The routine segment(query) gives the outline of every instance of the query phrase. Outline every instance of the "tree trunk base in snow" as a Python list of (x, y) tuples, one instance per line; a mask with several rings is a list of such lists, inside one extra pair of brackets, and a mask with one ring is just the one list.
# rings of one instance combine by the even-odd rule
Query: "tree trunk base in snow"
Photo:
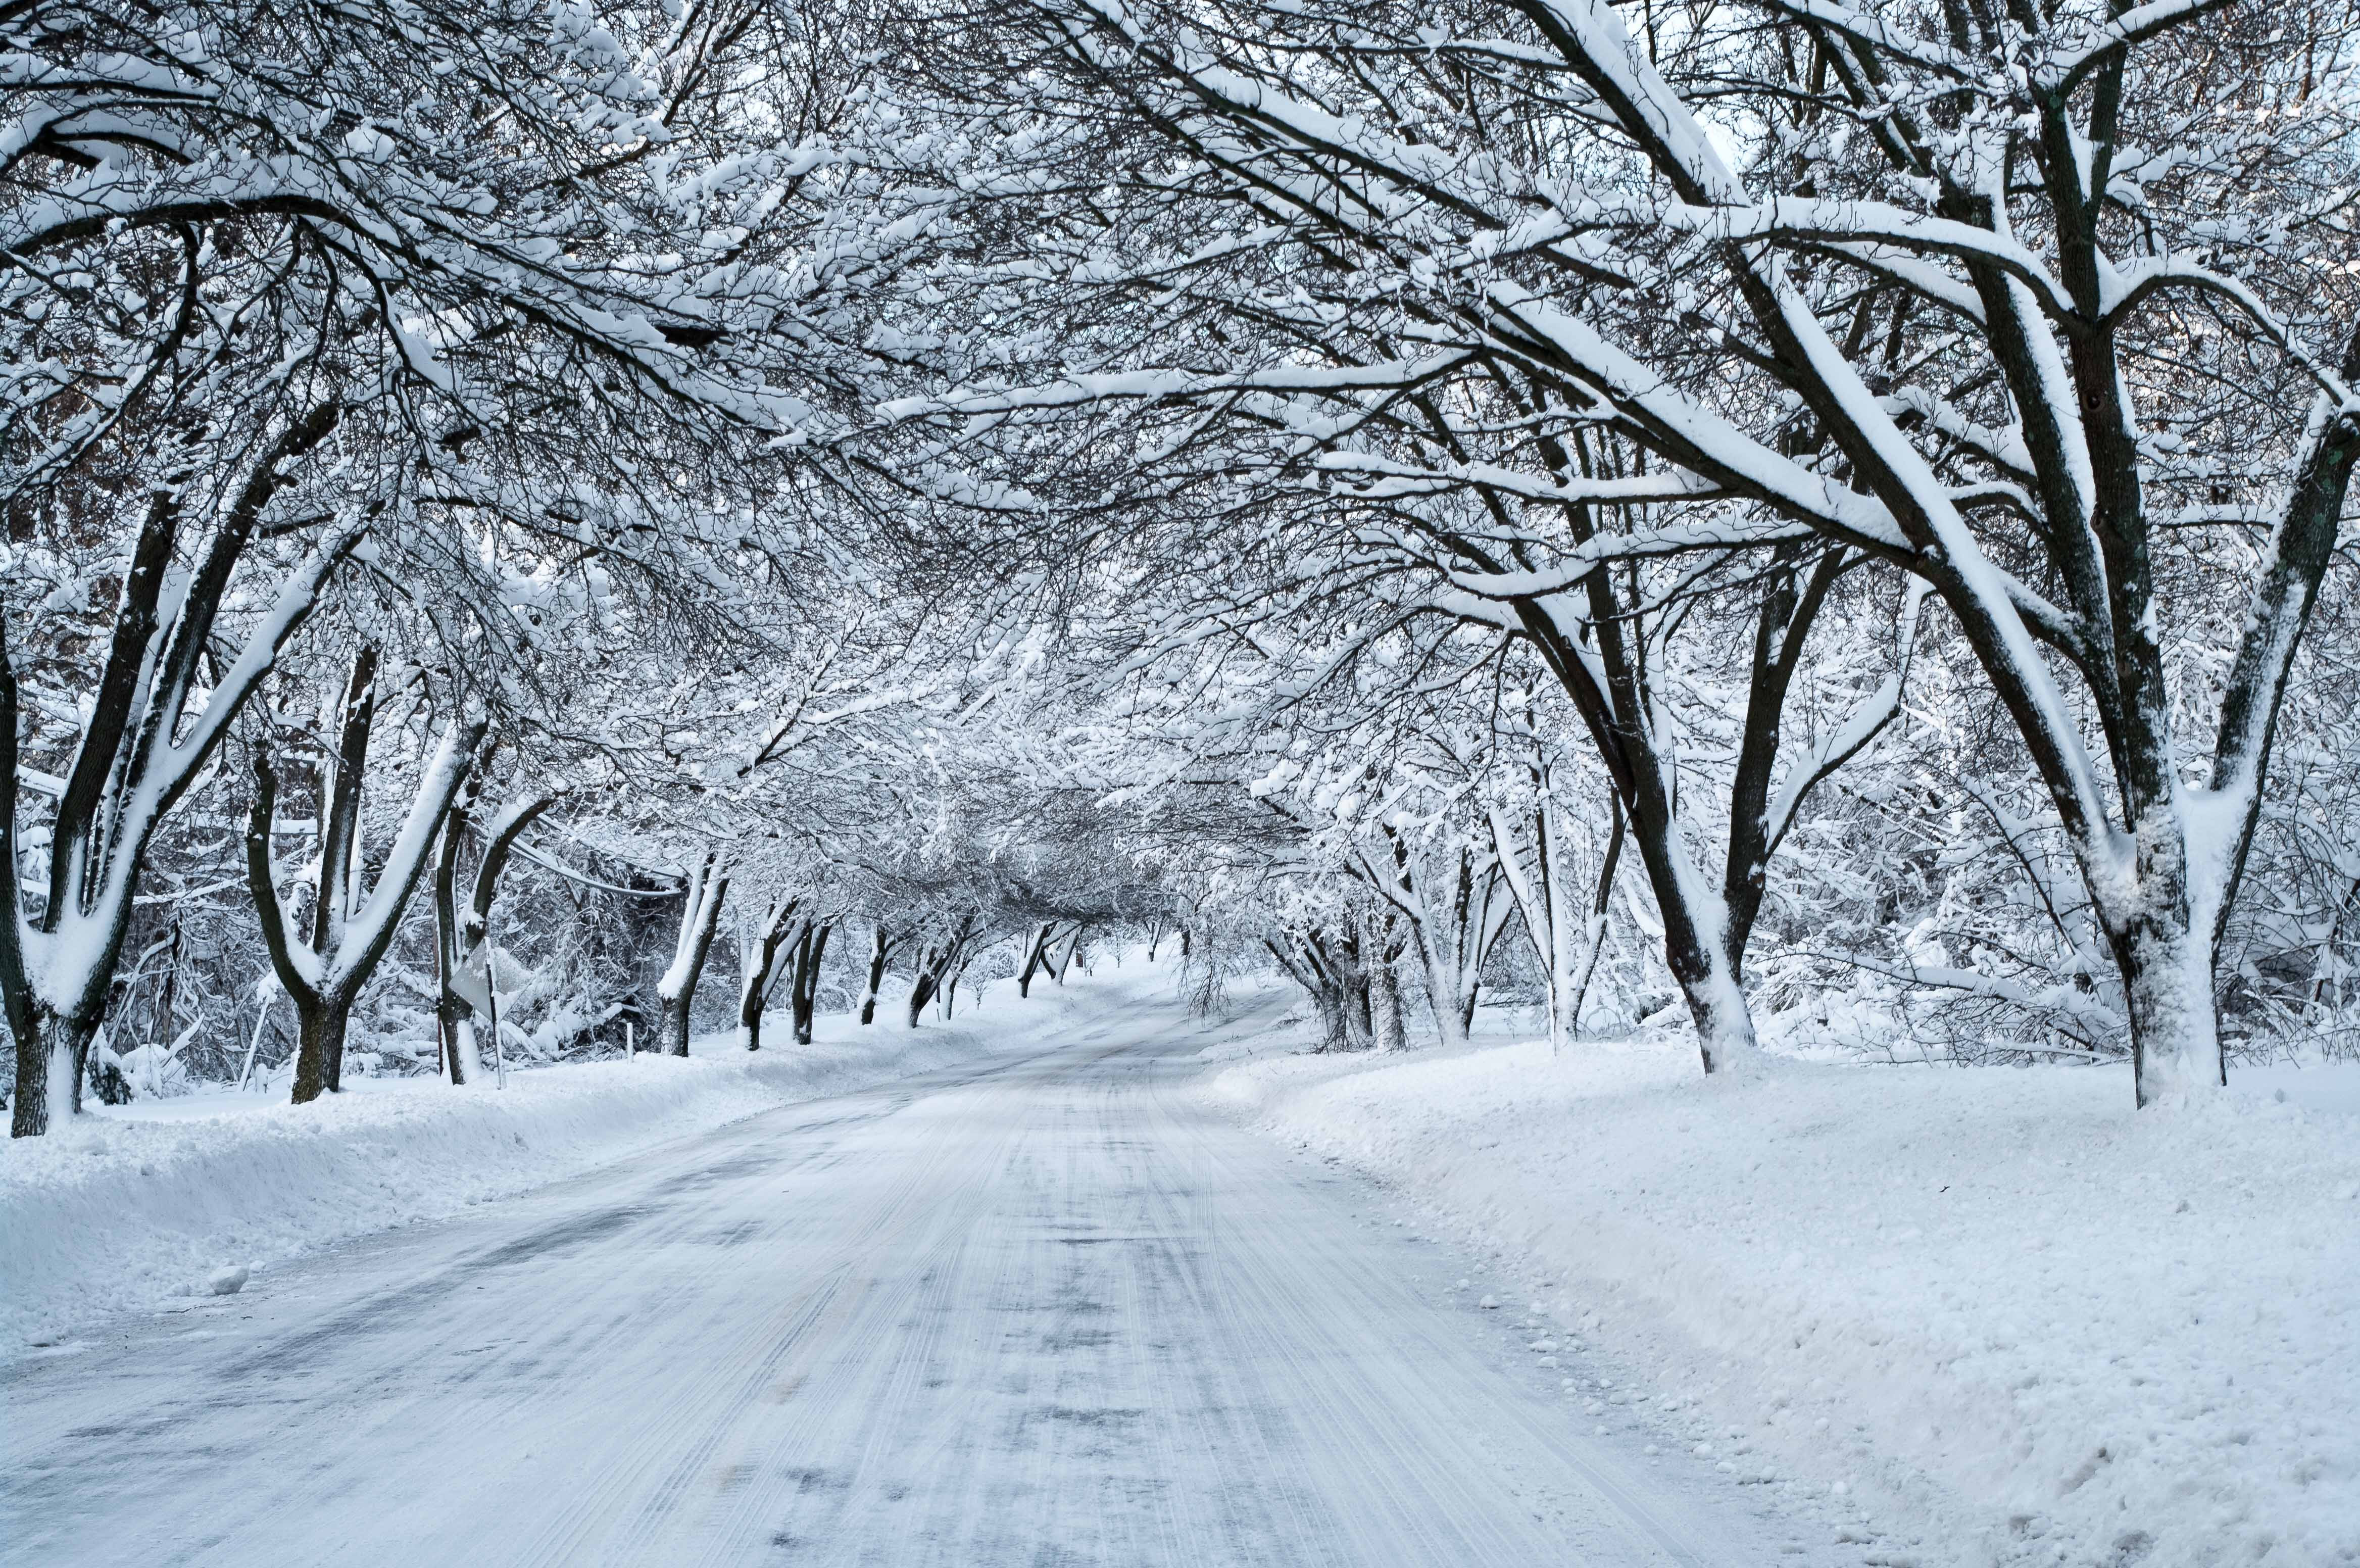
[(36, 1016), (34, 1041), (18, 1040), (14, 1098), (11, 1109), (12, 1136), (42, 1136), (80, 1113), (82, 1085), (90, 1046), (97, 1032), (94, 1019), (86, 1028), (69, 1019), (48, 1014)]
[(350, 1010), (322, 1007), (299, 1011), (298, 1049), (291, 1098), (292, 1104), (309, 1103), (324, 1092), (340, 1091), (340, 1069)]
[(2124, 981), (2133, 1054), (2136, 1103), (2140, 1109), (2167, 1101), (2194, 1098), (2222, 1087), (2225, 1080), (2210, 964), (2202, 960), (2196, 939), (2187, 933), (2150, 926), (2135, 929), (2112, 944)]
[(691, 1024), (689, 1002), (687, 998), (663, 1000), (660, 1028), (661, 1049), (666, 1054), (680, 1058), (689, 1058)]

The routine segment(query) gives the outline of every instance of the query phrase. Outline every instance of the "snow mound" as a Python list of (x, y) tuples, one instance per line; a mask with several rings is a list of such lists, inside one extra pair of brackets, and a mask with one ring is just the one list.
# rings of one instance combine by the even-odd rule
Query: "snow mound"
[(1672, 1387), (1701, 1442), (1736, 1431), (1791, 1484), (1897, 1520), (1949, 1520), (1912, 1554), (1924, 1562), (2316, 1568), (2360, 1563), (2360, 1132), (2353, 1072), (2318, 1069), (2238, 1080), (2223, 1104), (2135, 1113), (2125, 1076), (2089, 1069), (1946, 1069), (1813, 1066), (1778, 1060), (1744, 1086), (1706, 1085), (1680, 1042), (1550, 1051), (1538, 1043), (1390, 1058), (1264, 1058), (1218, 1072), (1206, 1091), (1287, 1140), (1379, 1176), (1563, 1282), (1552, 1315)]
[(50, 1135), (0, 1144), (0, 1351), (42, 1343), (114, 1311), (158, 1307), (195, 1291), (226, 1294), (245, 1286), (244, 1269), (222, 1267), (224, 1255), (267, 1265), (392, 1225), (451, 1215), (781, 1104), (847, 1092), (995, 1052), (1037, 1047), (1056, 1033), (1106, 1014), (1159, 977), (1141, 965), (1022, 1002), (1005, 986), (952, 1021), (911, 1029), (890, 1006), (866, 1029), (844, 1018), (821, 1019), (814, 1045), (796, 1046), (784, 1014), (765, 1024), (766, 1048), (750, 1054), (722, 1035), (699, 1040), (690, 1059), (654, 1056), (510, 1072), (505, 1091), (485, 1082), (456, 1090), (434, 1079), (359, 1080), (344, 1093), (299, 1108), (274, 1097), (230, 1092), (144, 1101), (82, 1117)]

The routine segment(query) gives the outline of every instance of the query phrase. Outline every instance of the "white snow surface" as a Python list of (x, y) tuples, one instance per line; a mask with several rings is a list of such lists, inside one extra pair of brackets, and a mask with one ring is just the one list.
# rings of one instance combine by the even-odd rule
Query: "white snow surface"
[(2120, 1071), (1838, 1067), (1768, 1058), (1741, 1084), (1703, 1081), (1689, 1041), (1669, 1037), (1549, 1049), (1545, 1042), (1371, 1058), (1265, 1054), (1214, 1071), (1203, 1091), (1271, 1132), (1379, 1179), (1504, 1255), (1543, 1321), (1641, 1371), (1710, 1462), (1765, 1465), (1785, 1489), (1863, 1511), (1861, 1540), (1916, 1537), (1899, 1563), (2314, 1568), (2360, 1563), (2360, 1073), (2344, 1067), (2241, 1073), (2212, 1104), (2138, 1113)]
[[(784, 1104), (845, 1092), (1018, 1047), (1037, 1047), (1045, 1032), (1131, 994), (1122, 970), (1109, 969), (1065, 989), (1036, 983), (1027, 1003), (1004, 981), (944, 1024), (932, 1007), (913, 1031), (899, 1001), (882, 997), (871, 1026), (841, 1015), (817, 1018), (813, 1046), (796, 1046), (784, 1012), (766, 1018), (763, 1050), (747, 1053), (729, 1032), (694, 1040), (690, 1059), (656, 1056), (510, 1071), (504, 1091), (484, 1080), (459, 1090), (432, 1078), (355, 1080), (344, 1093), (297, 1108), (284, 1094), (224, 1091), (97, 1107), (48, 1136), (0, 1142), (0, 1353), (43, 1343), (104, 1316), (206, 1292), (222, 1270), (263, 1268), (338, 1241), (515, 1195), (638, 1151)], [(1148, 978), (1134, 965), (1131, 987)]]
[(1209, 1029), (1167, 995), (996, 1054), (862, 1092), (767, 1112), (437, 1223), (406, 1226), (257, 1275), (242, 1293), (125, 1318), (0, 1364), (0, 1538), (27, 1564), (398, 1565), (890, 1564), (892, 1568), (1860, 1568), (1825, 1508), (1648, 1442), (1654, 1424), (1610, 1431), (1565, 1389), (1590, 1358), (1473, 1300), (1455, 1281), (1490, 1270), (1394, 1220), (1387, 1194), (1243, 1129), (1200, 1101)]

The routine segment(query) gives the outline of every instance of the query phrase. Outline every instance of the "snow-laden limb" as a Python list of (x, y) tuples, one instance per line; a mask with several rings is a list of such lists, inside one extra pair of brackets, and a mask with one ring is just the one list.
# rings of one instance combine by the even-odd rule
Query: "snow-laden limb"
[(2056, 99), (2069, 94), (2092, 71), (2135, 45), (2227, 5), (2232, 0), (2147, 0), (2147, 4), (2114, 11), (2103, 23), (2092, 26), (2083, 22), (2062, 28), (2062, 46), (2044, 51), (2033, 61), (2029, 74), (2038, 91)]
[(1376, 452), (1346, 450), (1322, 453), (1316, 466), (1327, 472), (1369, 477), (1355, 485), (1352, 493), (1372, 499), (1429, 493), (1454, 486), (1472, 486), (1519, 499), (1559, 504), (1637, 505), (1721, 499), (1725, 493), (1695, 476), (1677, 470), (1633, 476), (1602, 477), (1554, 483), (1539, 476), (1491, 463), (1418, 466)]
[(1765, 817), (1765, 854), (1775, 853), (1811, 790), (1872, 742), (1899, 712), (1928, 587), (1921, 580), (1912, 580), (1905, 588), (1896, 632), (1896, 668), (1841, 722), (1791, 764)]
[(1738, 241), (1776, 239), (1856, 247), (1872, 256), (1884, 249), (1983, 262), (2020, 283), (2046, 314), (2061, 319), (2073, 313), (2073, 301), (2038, 255), (2009, 236), (1964, 223), (1915, 214), (1882, 203), (1843, 202), (1775, 194), (1755, 204), (1698, 206), (1673, 202), (1644, 212), (1652, 224), (1719, 240)]

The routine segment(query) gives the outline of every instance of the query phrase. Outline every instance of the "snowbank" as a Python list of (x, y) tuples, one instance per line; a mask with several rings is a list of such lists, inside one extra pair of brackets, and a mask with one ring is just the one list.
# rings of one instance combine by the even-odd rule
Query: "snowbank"
[[(101, 1316), (202, 1290), (224, 1267), (265, 1266), (327, 1244), (515, 1194), (646, 1148), (782, 1104), (841, 1093), (996, 1052), (1038, 1047), (1051, 1033), (1102, 1013), (1130, 994), (1120, 971), (1017, 1002), (1012, 983), (993, 984), (980, 1008), (911, 1031), (889, 1004), (868, 1029), (843, 1018), (820, 1019), (814, 1046), (796, 1047), (784, 1014), (765, 1021), (765, 1049), (747, 1054), (724, 1035), (699, 1040), (690, 1059), (653, 1057), (510, 1072), (504, 1091), (486, 1083), (456, 1091), (432, 1079), (361, 1080), (348, 1092), (299, 1109), (278, 1095), (220, 1093), (140, 1102), (82, 1117), (49, 1137), (0, 1142), (0, 1351), (41, 1342)], [(1133, 965), (1132, 985), (1150, 972)]]
[[(2073, 1068), (1967, 1070), (1768, 1064), (1755, 1082), (1705, 1084), (1684, 1042), (1580, 1047), (1556, 1059), (1542, 1044), (1378, 1058), (1263, 1057), (1217, 1071), (1207, 1091), (1273, 1131), (1395, 1184), (1511, 1254), (1524, 1277), (1564, 1282), (1540, 1304), (1599, 1355), (1644, 1369), (1705, 1463), (1819, 1499), (1880, 1563), (2342, 1565), (2360, 1564), (2360, 1121), (2349, 1073), (2323, 1069), (2242, 1077), (2228, 1103), (2202, 1110), (2133, 1113), (2122, 1074)], [(1914, 1521), (1882, 1538), (1856, 1518), (1865, 1491), (1868, 1518)]]

